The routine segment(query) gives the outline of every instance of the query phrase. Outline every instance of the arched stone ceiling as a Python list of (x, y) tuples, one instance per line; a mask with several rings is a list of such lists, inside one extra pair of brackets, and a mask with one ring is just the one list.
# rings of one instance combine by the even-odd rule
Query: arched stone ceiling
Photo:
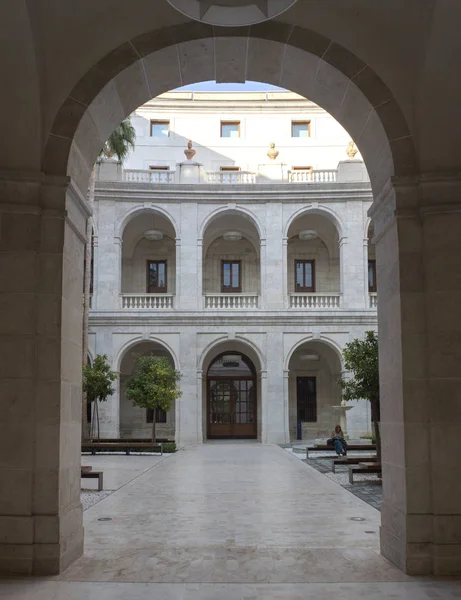
[(84, 192), (92, 166), (103, 143), (122, 119), (151, 98), (181, 85), (215, 79), (220, 82), (254, 80), (279, 85), (309, 98), (331, 113), (350, 134), (357, 144), (367, 165), (375, 192), (379, 192), (392, 175), (410, 175), (417, 172), (414, 144), (401, 109), (389, 89), (373, 70), (354, 55), (331, 40), (314, 32), (275, 21), (271, 21), (251, 28), (215, 28), (201, 23), (191, 22), (139, 36), (122, 44), (97, 63), (77, 84), (59, 110), (46, 144), (43, 168), (45, 174), (70, 175)]

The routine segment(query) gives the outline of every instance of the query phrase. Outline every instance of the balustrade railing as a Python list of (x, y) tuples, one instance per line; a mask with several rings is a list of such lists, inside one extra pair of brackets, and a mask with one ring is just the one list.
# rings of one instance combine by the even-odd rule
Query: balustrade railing
[(369, 307), (372, 309), (376, 309), (377, 307), (377, 293), (369, 293)]
[(340, 294), (328, 294), (316, 293), (310, 294), (294, 293), (289, 295), (290, 301), (290, 308), (299, 309), (336, 309), (340, 307)]
[(205, 174), (205, 179), (207, 183), (212, 184), (252, 184), (256, 183), (256, 173), (245, 171), (207, 171)]
[(174, 308), (174, 294), (121, 294), (121, 303), (122, 309), (170, 309)]
[(204, 296), (204, 303), (205, 309), (254, 309), (258, 308), (259, 302), (259, 296), (256, 294), (208, 294)]
[(328, 183), (337, 181), (337, 170), (331, 169), (333, 170), (294, 170), (288, 172), (288, 181), (291, 183)]
[(123, 180), (128, 182), (147, 183), (166, 184), (175, 182), (175, 171), (165, 170), (136, 170), (128, 169), (123, 171)]

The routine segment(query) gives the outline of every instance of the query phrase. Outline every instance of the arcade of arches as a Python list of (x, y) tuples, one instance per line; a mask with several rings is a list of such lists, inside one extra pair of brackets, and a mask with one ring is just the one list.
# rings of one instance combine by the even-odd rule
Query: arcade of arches
[[(461, 261), (461, 148), (458, 129), (461, 92), (459, 81), (461, 3), (448, 0), (380, 1), (357, 0), (350, 5), (342, 0), (298, 2), (279, 19), (249, 28), (226, 29), (189, 21), (164, 1), (139, 0), (90, 3), (61, 0), (58, 5), (41, 1), (1, 3), (2, 139), (0, 150), (1, 266), (0, 393), (2, 410), (0, 514), (1, 518), (0, 571), (42, 574), (59, 573), (83, 552), (82, 510), (79, 501), (81, 362), (81, 300), (85, 222), (89, 212), (85, 196), (92, 165), (105, 140), (121, 119), (142, 103), (164, 91), (196, 81), (266, 81), (297, 92), (325, 108), (346, 128), (361, 150), (372, 182), (375, 202), (370, 212), (374, 227), (378, 281), (383, 453), (382, 553), (406, 572), (417, 574), (459, 574), (461, 570), (461, 485), (458, 434), (461, 411)], [(196, 289), (201, 277), (185, 270), (180, 285)], [(179, 251), (184, 258), (197, 250), (184, 234)], [(133, 247), (128, 262), (144, 249)], [(10, 453), (20, 440), (21, 452)], [(265, 386), (263, 376), (256, 389)]]

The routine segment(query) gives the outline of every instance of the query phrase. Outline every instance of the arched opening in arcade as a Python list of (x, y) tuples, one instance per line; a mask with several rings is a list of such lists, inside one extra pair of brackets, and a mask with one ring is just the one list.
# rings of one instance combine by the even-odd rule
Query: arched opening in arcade
[(211, 309), (234, 308), (250, 309), (259, 307), (259, 301), (261, 290), (261, 258), (260, 235), (254, 220), (242, 211), (232, 210), (226, 210), (221, 212), (207, 223), (203, 236), (203, 285), (204, 307)]
[(202, 423), (204, 440), (223, 439), (261, 439), (262, 429), (262, 401), (263, 389), (261, 361), (257, 352), (252, 346), (239, 340), (227, 340), (217, 344), (207, 352), (202, 364)]
[[(393, 176), (413, 175), (417, 171), (414, 144), (399, 104), (381, 77), (368, 65), (334, 41), (319, 34), (273, 21), (268, 28), (234, 31), (231, 37), (219, 28), (201, 28), (189, 22), (175, 27), (160, 37), (156, 31), (131, 39), (93, 65), (64, 100), (57, 114), (46, 144), (42, 170), (48, 176), (70, 176), (72, 189), (84, 197), (97, 154), (107, 138), (121, 120), (142, 103), (159, 94), (184, 84), (213, 79), (242, 81), (248, 78), (283, 86), (313, 100), (339, 121), (358, 145), (366, 164), (375, 195), (379, 195), (386, 183), (386, 203), (395, 204), (395, 191), (390, 183)], [(399, 549), (389, 548), (394, 539), (391, 509), (396, 506), (405, 520), (409, 504), (407, 487), (403, 484), (385, 492), (391, 510), (383, 513), (383, 546), (387, 555), (400, 565), (406, 565), (407, 541), (398, 538)], [(382, 403), (390, 408), (383, 410), (383, 418), (392, 422), (403, 409), (403, 385), (384, 385)], [(381, 338), (381, 355), (383, 366), (392, 364), (395, 351), (400, 349), (400, 321), (394, 333)], [(384, 465), (384, 474), (393, 483), (407, 467), (407, 457), (403, 450)], [(75, 426), (69, 444), (74, 449), (68, 465), (77, 474), (80, 431)], [(383, 428), (383, 442), (389, 448), (404, 448), (402, 432), (400, 444), (392, 444), (392, 437), (400, 431), (390, 426)], [(242, 353), (254, 363), (257, 378), (262, 366), (250, 354), (230, 343), (228, 348), (220, 348), (218, 352)], [(392, 256), (398, 261), (398, 236), (389, 229), (387, 243), (393, 250)], [(261, 385), (257, 385), (257, 436), (261, 438)], [(207, 385), (203, 381), (202, 390), (204, 428), (207, 432)], [(403, 373), (403, 358), (399, 354), (396, 379), (402, 382), (408, 376)], [(65, 257), (71, 267), (77, 262), (69, 250), (71, 243), (64, 248)], [(384, 249), (377, 252), (377, 260), (383, 264), (390, 260)], [(390, 265), (383, 273), (383, 284), (393, 281)], [(141, 263), (152, 250), (140, 247), (139, 258)], [(125, 258), (132, 261), (139, 238)], [(392, 310), (383, 308), (380, 317), (386, 320)], [(207, 374), (214, 354), (205, 363), (203, 373)], [(74, 191), (67, 196), (69, 204), (75, 203)], [(394, 292), (399, 286), (389, 286), (389, 301)], [(70, 384), (79, 391), (80, 377)], [(136, 427), (143, 425), (139, 416), (134, 419)], [(140, 273), (136, 284), (141, 291), (142, 281)], [(391, 369), (384, 369), (383, 384)], [(75, 538), (81, 543), (81, 528)], [(324, 248), (319, 244), (318, 250), (326, 256)], [(60, 473), (71, 471), (61, 465)], [(234, 273), (238, 270), (231, 266), (227, 272)], [(71, 414), (71, 410), (61, 410), (61, 414)], [(76, 496), (69, 505), (77, 505)], [(302, 273), (306, 284), (306, 268)], [(57, 484), (52, 493), (59, 493)], [(378, 234), (383, 234), (385, 223)], [(399, 301), (401, 292), (395, 292)], [(382, 302), (383, 307), (393, 304)], [(308, 42), (313, 36), (315, 43)]]
[(174, 405), (170, 411), (146, 409), (134, 406), (126, 395), (127, 382), (134, 372), (136, 365), (136, 357), (141, 356), (165, 357), (174, 368), (175, 366), (174, 358), (167, 348), (155, 341), (145, 340), (132, 345), (124, 352), (120, 362), (119, 373), (119, 397), (115, 399), (114, 409), (116, 409), (118, 399), (119, 413), (119, 434), (121, 439), (151, 439), (152, 425), (154, 418), (156, 423), (156, 436), (159, 441), (174, 441), (176, 428), (175, 421), (176, 409)]
[(122, 236), (121, 259), (121, 308), (173, 308), (176, 291), (176, 279), (177, 275), (176, 262), (176, 234), (174, 226), (168, 217), (154, 210), (144, 210), (132, 217), (124, 228)]
[(308, 209), (296, 217), (291, 223), (287, 233), (286, 271), (287, 277), (288, 307), (293, 308), (340, 308), (344, 288), (341, 256), (342, 246), (340, 242), (341, 235), (338, 230), (338, 226), (330, 216), (324, 212)]

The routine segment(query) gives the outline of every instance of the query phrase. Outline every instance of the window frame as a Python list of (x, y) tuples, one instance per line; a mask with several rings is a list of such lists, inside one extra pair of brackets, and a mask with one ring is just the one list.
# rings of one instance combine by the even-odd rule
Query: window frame
[[(168, 265), (166, 259), (162, 260), (156, 260), (146, 259), (146, 294), (158, 294), (167, 293), (168, 287)], [(155, 263), (158, 264), (165, 264), (165, 287), (161, 288), (157, 286), (156, 291), (150, 291), (150, 284), (149, 286), (150, 278), (149, 279), (150, 271), (150, 265)]]
[[(317, 376), (297, 376), (296, 381), (297, 388), (296, 409), (297, 421), (308, 423), (318, 423), (318, 407), (317, 384)], [(309, 400), (313, 400), (306, 396), (306, 400), (301, 404), (299, 400), (299, 386), (302, 379), (312, 380), (314, 385), (314, 392), (313, 401), (310, 405), (311, 411), (309, 409)], [(304, 410), (306, 418), (304, 421), (300, 418), (300, 407)], [(309, 419), (309, 411), (313, 415), (313, 418)]]
[[(315, 263), (315, 259), (294, 259), (294, 284), (295, 292), (306, 293), (316, 293)], [(311, 265), (312, 273), (312, 286), (307, 286), (297, 287), (297, 267), (300, 263), (304, 265), (309, 264)], [(306, 278), (305, 268), (303, 268), (303, 280), (305, 284)]]
[[(241, 137), (241, 121), (239, 120), (221, 120), (220, 123), (220, 138), (223, 139), (236, 139)], [(233, 138), (232, 136), (223, 136), (223, 125), (237, 125), (238, 129), (238, 134), (237, 138)]]
[[(291, 138), (294, 139), (301, 139), (310, 138), (311, 136), (311, 120), (292, 120), (291, 123)], [(294, 126), (297, 125), (307, 125), (307, 136), (297, 136), (293, 135), (294, 131)]]
[(163, 171), (169, 171), (170, 169), (170, 167), (169, 166), (161, 165), (150, 165), (148, 169), (154, 171), (158, 170)]
[(146, 408), (146, 424), (152, 424), (154, 417), (154, 412), (156, 415), (156, 424), (167, 424), (167, 412), (160, 408), (154, 409)]
[[(368, 289), (369, 293), (377, 293), (377, 286), (376, 259), (368, 259), (367, 270)], [(370, 280), (369, 276), (370, 266), (372, 266), (373, 274), (374, 284), (372, 287), (370, 284)]]
[[(242, 293), (242, 260), (225, 259), (221, 259), (221, 293), (227, 294), (236, 293)], [(238, 280), (239, 286), (236, 288), (232, 287), (232, 264), (239, 264), (239, 282)], [(230, 273), (231, 271), (231, 286), (228, 288), (224, 286), (224, 264), (230, 264), (231, 266)]]
[(220, 169), (221, 172), (239, 172), (241, 171), (241, 167), (237, 166), (221, 166)]
[[(155, 119), (151, 119), (150, 122), (150, 137), (161, 138), (163, 138), (170, 137), (170, 120)], [(153, 135), (153, 125), (156, 125), (154, 124), (160, 125), (160, 124), (164, 125), (167, 124), (168, 126), (168, 133), (166, 136), (162, 135), (161, 136), (157, 135)]]

